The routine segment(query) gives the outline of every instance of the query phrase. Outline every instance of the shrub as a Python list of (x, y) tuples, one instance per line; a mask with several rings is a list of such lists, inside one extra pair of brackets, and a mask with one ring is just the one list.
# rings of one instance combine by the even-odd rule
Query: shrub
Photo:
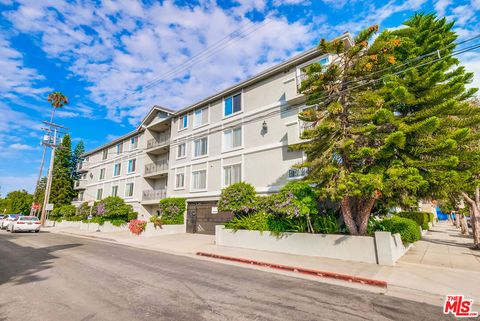
[(162, 218), (158, 216), (154, 215), (153, 214), (150, 218), (150, 222), (154, 224), (154, 228), (156, 229), (158, 227), (162, 228), (163, 223), (164, 225)]
[(231, 185), (223, 189), (222, 190), (220, 198), (218, 202), (218, 207), (220, 211), (225, 211), (232, 212), (236, 215), (240, 215), (245, 214), (252, 212), (256, 210), (256, 193), (255, 188), (251, 185), (247, 183), (243, 182), (239, 182)]
[(415, 221), (410, 219), (397, 216), (392, 216), (394, 217), (384, 219), (381, 223), (382, 228), (386, 231), (393, 233), (391, 234), (399, 233), (404, 244), (405, 243), (413, 243), (420, 240), (421, 236), (419, 226)]
[(170, 198), (166, 198), (161, 200), (159, 204), (160, 217), (161, 219), (160, 225), (165, 224), (169, 225), (172, 224), (184, 224), (184, 215), (186, 208), (186, 198), (176, 198), (172, 197)]
[(90, 208), (91, 208), (88, 204), (88, 202), (84, 202), (78, 207), (77, 211), (77, 215), (83, 216), (87, 217), (90, 213)]
[(133, 209), (131, 205), (125, 203), (123, 199), (119, 197), (115, 196), (109, 196), (100, 201), (94, 203), (93, 214), (100, 217), (100, 216), (105, 220), (121, 220), (125, 221), (137, 218), (137, 213), (133, 211)]
[(77, 215), (73, 216), (64, 217), (61, 219), (65, 219), (67, 221), (81, 221), (85, 218), (84, 217), (79, 215)]
[(251, 215), (238, 216), (234, 217), (231, 221), (226, 223), (225, 226), (226, 228), (235, 230), (250, 230), (265, 231), (269, 230), (269, 223), (268, 225), (269, 216), (266, 212), (260, 211), (259, 212), (250, 214)]
[(315, 233), (331, 234), (336, 232), (340, 229), (339, 228), (336, 217), (334, 215), (330, 214), (325, 214), (327, 215), (317, 215), (313, 217), (313, 228)]
[(119, 219), (115, 219), (110, 221), (112, 225), (119, 227), (127, 223), (126, 221)]
[(128, 226), (131, 233), (136, 234), (134, 235), (139, 235), (145, 230), (147, 223), (148, 222), (141, 220), (135, 219), (131, 221), (130, 221)]
[(429, 222), (434, 222), (435, 218), (434, 214), (432, 213), (428, 213), (429, 217)]
[(77, 210), (75, 206), (73, 205), (64, 205), (62, 206), (61, 206), (59, 211), (62, 216), (66, 217), (73, 216), (76, 214), (76, 210)]
[(401, 212), (394, 214), (397, 216), (413, 220), (420, 226), (423, 228), (421, 229), (428, 230), (429, 228), (428, 223), (430, 220), (430, 213), (426, 212), (420, 212), (412, 211), (410, 212)]

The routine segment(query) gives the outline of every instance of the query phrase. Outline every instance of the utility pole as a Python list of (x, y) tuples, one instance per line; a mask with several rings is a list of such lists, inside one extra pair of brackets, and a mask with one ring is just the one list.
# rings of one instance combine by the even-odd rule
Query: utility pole
[(44, 142), (45, 146), (49, 146), (52, 148), (49, 168), (46, 187), (45, 190), (45, 195), (41, 213), (41, 225), (43, 226), (45, 222), (46, 216), (46, 208), (49, 203), (51, 188), (53, 177), (54, 164), (56, 149), (60, 147), (57, 144), (57, 136), (59, 128), (66, 129), (66, 128), (60, 125), (55, 124), (51, 122), (45, 122), (44, 123), (50, 126), (49, 134), (51, 133), (53, 127), (53, 138), (50, 143), (50, 136), (48, 142)]

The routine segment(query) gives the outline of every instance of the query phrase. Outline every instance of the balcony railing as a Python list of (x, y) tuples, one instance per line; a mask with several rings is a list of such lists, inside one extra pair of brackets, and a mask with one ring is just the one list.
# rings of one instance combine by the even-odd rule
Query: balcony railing
[(158, 137), (151, 139), (147, 141), (147, 149), (154, 148), (154, 147), (163, 146), (169, 144), (170, 139), (170, 135), (169, 133), (167, 134), (163, 134), (158, 136)]
[(143, 201), (158, 200), (162, 199), (166, 197), (166, 190), (164, 189), (161, 189), (157, 190), (144, 190), (142, 194), (142, 199)]
[(161, 161), (145, 165), (145, 175), (154, 174), (164, 171), (168, 170), (168, 161), (166, 160), (162, 161)]
[(77, 166), (77, 171), (84, 171), (88, 170), (89, 165), (88, 162), (84, 161), (80, 162), (79, 162)]
[(86, 186), (86, 180), (82, 179), (78, 179), (80, 180), (75, 181), (74, 186), (75, 189), (84, 189)]

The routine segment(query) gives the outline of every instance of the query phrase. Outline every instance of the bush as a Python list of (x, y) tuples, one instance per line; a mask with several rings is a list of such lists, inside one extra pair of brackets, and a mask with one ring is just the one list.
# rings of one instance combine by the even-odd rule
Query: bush
[(73, 216), (75, 215), (77, 210), (75, 206), (73, 205), (65, 205), (61, 206), (59, 211), (62, 216), (66, 217)]
[(162, 226), (164, 223), (161, 217), (154, 215), (153, 214), (150, 218), (150, 222), (154, 224), (154, 227), (155, 229), (159, 227), (162, 228)]
[(136, 219), (137, 213), (133, 211), (133, 209), (131, 205), (125, 203), (123, 199), (119, 197), (115, 196), (109, 196), (100, 201), (94, 203), (93, 214), (98, 217), (102, 217), (104, 221), (107, 220), (111, 221), (114, 220), (121, 220), (126, 221)]
[(265, 231), (269, 230), (269, 216), (266, 212), (260, 211), (259, 212), (250, 214), (251, 215), (238, 216), (234, 217), (231, 221), (225, 224), (225, 228), (236, 230), (250, 230)]
[(428, 224), (430, 221), (430, 216), (428, 212), (424, 212), (414, 211), (408, 212), (404, 211), (406, 212), (401, 212), (394, 214), (397, 216), (413, 220), (420, 226), (421, 226), (423, 230), (428, 230), (429, 228)]
[(91, 207), (88, 204), (88, 202), (84, 202), (78, 207), (77, 211), (77, 215), (83, 216), (87, 217), (90, 213), (90, 211)]
[(119, 219), (113, 219), (115, 220), (111, 220), (110, 223), (115, 226), (118, 227), (119, 227), (126, 224), (127, 222), (123, 220)]
[(313, 217), (313, 228), (315, 233), (331, 234), (337, 232), (338, 232), (339, 228), (336, 217), (335, 216), (331, 214), (326, 214), (328, 215), (317, 215)]
[(435, 218), (434, 214), (432, 213), (428, 213), (429, 217), (429, 222), (434, 222)]
[(222, 189), (220, 198), (218, 204), (219, 211), (223, 211), (232, 212), (236, 215), (240, 215), (250, 213), (256, 211), (256, 193), (255, 188), (251, 185), (247, 183), (243, 182), (239, 182), (231, 185), (223, 189)]
[(145, 230), (147, 223), (146, 221), (136, 219), (129, 222), (129, 229), (131, 232), (132, 233), (136, 235), (139, 235)]
[(160, 216), (163, 224), (168, 224), (166, 225), (175, 224), (184, 224), (184, 214), (186, 210), (186, 198), (176, 198), (172, 197), (170, 198), (166, 198), (161, 200), (159, 204)]
[(67, 221), (81, 221), (85, 218), (84, 217), (80, 215), (77, 215), (73, 216), (63, 217), (61, 218)]
[(420, 240), (421, 236), (419, 226), (415, 221), (410, 219), (397, 216), (392, 216), (394, 217), (384, 219), (380, 224), (384, 231), (388, 231), (392, 233), (392, 234), (399, 233), (404, 244), (405, 243), (413, 243)]

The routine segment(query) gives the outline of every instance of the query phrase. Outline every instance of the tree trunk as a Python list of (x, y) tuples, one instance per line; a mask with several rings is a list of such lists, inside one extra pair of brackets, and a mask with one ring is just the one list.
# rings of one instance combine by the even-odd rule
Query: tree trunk
[(460, 217), (460, 221), (461, 233), (464, 235), (468, 235), (470, 234), (468, 228), (468, 227), (465, 216), (462, 214)]
[(357, 219), (358, 233), (361, 235), (367, 235), (368, 223), (371, 211), (378, 197), (372, 197), (372, 198), (365, 200), (358, 212), (357, 215)]
[(357, 226), (353, 218), (351, 209), (350, 204), (350, 197), (346, 196), (340, 202), (343, 217), (345, 224), (347, 227), (351, 235), (357, 235), (358, 231)]
[(455, 227), (458, 228), (460, 227), (460, 218), (458, 213), (455, 213)]
[(465, 193), (462, 192), (462, 195), (469, 204), (470, 211), (471, 215), (472, 233), (473, 238), (474, 248), (480, 249), (480, 187), (476, 187), (475, 200), (471, 198)]

